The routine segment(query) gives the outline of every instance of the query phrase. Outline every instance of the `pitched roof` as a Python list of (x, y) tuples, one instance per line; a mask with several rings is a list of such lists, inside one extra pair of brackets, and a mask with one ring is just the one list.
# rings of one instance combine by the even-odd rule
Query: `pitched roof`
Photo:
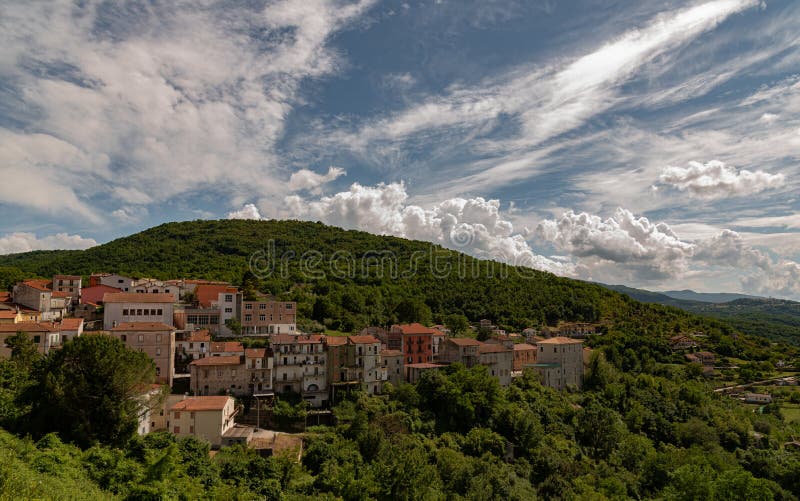
[(223, 410), (233, 398), (228, 396), (200, 396), (198, 397), (190, 397), (180, 401), (174, 405), (168, 410), (173, 411), (185, 411), (189, 412), (194, 411), (202, 411)]
[(446, 367), (444, 366), (446, 365), (425, 362), (421, 363), (409, 364), (405, 364), (405, 367), (407, 368), (430, 369)]
[(16, 318), (17, 314), (18, 314), (16, 310), (0, 310), (0, 318), (5, 319), (12, 319)]
[(266, 348), (249, 348), (245, 350), (245, 356), (248, 358), (264, 358), (267, 356), (267, 352)]
[(81, 303), (98, 303), (102, 302), (105, 294), (108, 293), (119, 293), (123, 292), (122, 289), (117, 288), (106, 285), (99, 285), (83, 288), (81, 291)]
[(237, 355), (232, 355), (228, 356), (212, 356), (206, 357), (192, 361), (189, 365), (202, 366), (213, 366), (234, 365), (238, 365), (242, 364), (241, 356)]
[(352, 343), (357, 344), (371, 344), (380, 343), (380, 341), (373, 336), (369, 335), (360, 335), (356, 336), (349, 336), (348, 338)]
[(50, 291), (52, 290), (50, 286), (51, 282), (45, 279), (29, 279), (31, 280), (26, 280), (21, 283), (35, 289), (42, 291)]
[(427, 327), (419, 323), (412, 323), (410, 324), (393, 325), (393, 329), (398, 328), (404, 335), (425, 334), (435, 334), (439, 331)]
[(516, 351), (536, 350), (536, 346), (527, 343), (518, 343), (520, 344), (515, 344), (513, 347), (514, 351)]
[(326, 336), (325, 341), (328, 346), (343, 346), (347, 344), (347, 337), (343, 336)]
[(186, 340), (190, 342), (211, 342), (211, 336), (209, 330), (205, 329), (202, 329), (191, 332)]
[(63, 318), (61, 321), (61, 330), (78, 330), (82, 326), (84, 322), (84, 318)]
[(175, 296), (171, 293), (128, 293), (123, 292), (119, 293), (106, 293), (103, 297), (103, 302), (108, 303), (171, 303), (175, 302)]
[(400, 357), (404, 356), (403, 352), (399, 350), (395, 350), (388, 349), (380, 351), (380, 355), (383, 357), (393, 357), (400, 356)]
[(475, 339), (471, 338), (449, 338), (448, 341), (458, 346), (479, 346), (483, 344), (479, 341)]
[(238, 289), (227, 284), (215, 284), (201, 283), (195, 287), (194, 293), (200, 306), (203, 307), (208, 308), (212, 306), (212, 302), (218, 302), (220, 293), (230, 293), (232, 294), (238, 291)]
[(70, 280), (81, 280), (82, 278), (81, 276), (77, 275), (54, 275), (53, 279)]
[(174, 327), (158, 322), (122, 322), (110, 330), (116, 332), (120, 331), (131, 332), (135, 331), (138, 332), (150, 332), (175, 331)]
[(210, 353), (229, 352), (244, 352), (244, 347), (241, 342), (229, 341), (222, 341), (220, 342), (215, 342), (211, 343), (210, 348)]
[(537, 344), (545, 344), (549, 345), (554, 344), (558, 345), (567, 344), (581, 344), (584, 342), (581, 340), (559, 336), (539, 341), (538, 340)]
[(307, 335), (277, 334), (270, 335), (270, 344), (314, 344), (323, 342), (324, 336), (311, 334)]
[(496, 353), (505, 352), (510, 353), (514, 350), (509, 349), (502, 345), (498, 344), (481, 344), (478, 348), (478, 353)]
[(27, 333), (36, 332), (59, 332), (60, 330), (59, 324), (56, 324), (52, 322), (22, 322), (18, 323), (6, 323), (0, 324), (0, 332), (29, 332)]
[(60, 297), (64, 298), (68, 297), (72, 297), (75, 293), (60, 291), (53, 291), (52, 293), (52, 297)]

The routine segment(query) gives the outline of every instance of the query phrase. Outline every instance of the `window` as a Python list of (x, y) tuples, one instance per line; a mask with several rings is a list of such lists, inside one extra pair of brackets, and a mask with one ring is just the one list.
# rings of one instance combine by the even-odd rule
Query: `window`
[(160, 367), (156, 367), (156, 376), (161, 376), (161, 371)]
[(265, 310), (266, 308), (266, 303), (260, 303), (259, 305), (259, 309), (261, 310)]
[(138, 334), (138, 342), (141, 343), (143, 342), (144, 338), (144, 336), (140, 334), (139, 336)]
[(158, 309), (157, 311), (157, 315), (162, 316), (163, 312), (162, 314), (162, 309)]
[(161, 354), (161, 348), (156, 348), (156, 356), (160, 356)]
[(192, 425), (190, 425), (189, 429), (189, 433), (192, 434), (194, 433), (194, 426)]
[(166, 293), (170, 293), (170, 290), (169, 289), (165, 289), (164, 292)]
[(127, 309), (123, 309), (123, 316), (128, 316), (129, 314), (129, 310)]
[(232, 377), (236, 377), (237, 373), (237, 370), (235, 369), (231, 369), (231, 375)]
[(245, 308), (246, 310), (250, 310), (254, 309), (251, 307), (253, 307), (252, 303), (247, 303), (245, 304)]
[(233, 300), (233, 296), (230, 294), (226, 294), (225, 297), (225, 302), (232, 302)]
[(217, 369), (217, 377), (222, 377), (223, 373), (222, 369)]
[(259, 320), (263, 322), (264, 321), (266, 321), (266, 315), (262, 314), (260, 315), (259, 316)]
[(175, 426), (173, 429), (173, 433), (176, 434), (180, 434), (180, 428), (179, 426)]
[(118, 283), (122, 284), (123, 282), (124, 284), (124, 280), (120, 279), (118, 279)]
[(247, 322), (251, 322), (252, 320), (252, 314), (246, 314), (245, 317), (245, 321)]
[(161, 342), (162, 338), (163, 337), (159, 334), (156, 335), (156, 340), (157, 342)]
[(142, 314), (142, 309), (138, 309), (135, 311), (137, 311), (136, 315), (138, 316), (142, 316), (143, 312)]
[(175, 411), (174, 414), (174, 419), (180, 419), (181, 415), (180, 411)]
[(226, 313), (232, 313), (232, 308), (230, 307), (226, 307), (225, 310)]
[(290, 310), (288, 309), (292, 309), (293, 305), (291, 303), (287, 303), (286, 305), (285, 303), (285, 309)]
[(126, 342), (127, 340), (127, 336), (123, 334), (122, 336), (121, 334), (121, 340), (122, 342)]

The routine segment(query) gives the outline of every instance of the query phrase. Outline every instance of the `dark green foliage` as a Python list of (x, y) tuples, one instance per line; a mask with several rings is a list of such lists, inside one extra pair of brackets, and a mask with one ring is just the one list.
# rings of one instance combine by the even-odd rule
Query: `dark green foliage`
[(107, 444), (124, 445), (135, 433), (139, 416), (146, 402), (140, 397), (155, 379), (155, 366), (146, 354), (131, 350), (115, 338), (103, 335), (85, 335), (66, 342), (61, 349), (53, 351), (36, 369), (37, 386), (29, 390), (25, 397), (32, 405), (29, 427), (34, 434), (55, 431), (64, 439), (82, 446), (89, 446), (98, 442)]

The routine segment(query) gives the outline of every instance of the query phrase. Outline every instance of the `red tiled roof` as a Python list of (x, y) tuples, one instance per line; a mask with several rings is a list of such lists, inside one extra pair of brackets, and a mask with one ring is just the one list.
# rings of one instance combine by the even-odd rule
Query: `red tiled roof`
[(347, 344), (347, 337), (343, 336), (326, 336), (325, 341), (328, 346), (342, 346)]
[(224, 409), (233, 398), (226, 396), (202, 396), (198, 397), (190, 397), (178, 402), (169, 409), (171, 411), (184, 411), (188, 412), (197, 411), (210, 411), (214, 410), (219, 411)]
[(81, 293), (81, 303), (91, 303), (95, 304), (102, 303), (105, 293), (119, 293), (123, 292), (122, 289), (117, 288), (105, 285), (98, 285), (96, 286), (82, 288)]
[(107, 293), (103, 295), (103, 303), (171, 303), (175, 302), (175, 296), (170, 293)]
[(537, 344), (545, 344), (549, 345), (554, 344), (582, 344), (582, 340), (575, 339), (564, 337), (558, 336), (560, 337), (555, 337), (538, 341)]
[(449, 341), (459, 346), (479, 346), (483, 344), (479, 341), (475, 339), (469, 338), (449, 338)]
[(0, 302), (6, 302), (10, 301), (10, 293), (8, 292), (0, 292)]
[(445, 367), (445, 365), (432, 363), (416, 363), (414, 364), (406, 364), (405, 367), (408, 368), (417, 368), (421, 369), (430, 368), (438, 368)]
[(380, 343), (380, 341), (373, 336), (369, 335), (364, 335), (362, 336), (349, 336), (348, 339), (355, 344), (371, 344)]
[(188, 337), (187, 341), (194, 342), (211, 342), (211, 335), (207, 329), (203, 329), (201, 330), (193, 331)]
[(112, 331), (119, 332), (119, 331), (130, 332), (150, 332), (175, 331), (174, 327), (158, 322), (122, 322), (110, 330)]
[(245, 356), (248, 358), (264, 358), (267, 356), (266, 353), (267, 352), (266, 348), (249, 348), (245, 350)]
[(223, 342), (217, 342), (211, 343), (210, 350), (211, 353), (230, 352), (243, 352), (244, 350), (242, 343), (233, 341), (227, 341)]
[(478, 348), (478, 353), (494, 353), (507, 352), (509, 353), (513, 351), (507, 348), (502, 345), (498, 344), (481, 344)]
[(19, 323), (6, 323), (0, 324), (0, 332), (14, 332), (12, 333), (21, 332), (59, 332), (60, 328), (59, 325), (51, 322), (21, 322)]
[(232, 355), (228, 356), (212, 356), (206, 357), (192, 361), (189, 365), (204, 366), (211, 366), (234, 365), (238, 365), (242, 364), (241, 357), (238, 355)]
[(17, 310), (0, 310), (0, 318), (5, 319), (12, 319), (16, 318), (17, 314)]
[(270, 336), (270, 344), (314, 344), (323, 342), (325, 336), (319, 335), (302, 335), (280, 334), (275, 334)]
[(50, 286), (51, 282), (45, 279), (32, 279), (30, 280), (26, 280), (22, 282), (25, 285), (32, 288), (42, 291), (50, 291), (52, 290)]
[(64, 292), (62, 291), (53, 291), (52, 293), (52, 297), (63, 297), (61, 298), (71, 297), (77, 293)]
[(380, 355), (383, 357), (393, 357), (400, 356), (400, 357), (404, 356), (403, 352), (399, 350), (393, 350), (388, 349), (380, 351)]
[(196, 286), (194, 292), (198, 302), (201, 307), (208, 308), (212, 307), (212, 302), (217, 302), (219, 298), (219, 293), (235, 293), (238, 289), (227, 284), (215, 284), (203, 283)]
[(433, 329), (427, 327), (419, 323), (413, 323), (409, 324), (396, 325), (392, 328), (397, 327), (404, 335), (423, 334), (435, 334), (438, 332)]
[(513, 350), (516, 351), (536, 350), (536, 347), (530, 344), (524, 343), (514, 344)]
[(84, 318), (63, 318), (61, 321), (61, 330), (78, 330), (82, 326), (84, 322)]
[(53, 279), (68, 280), (81, 280), (82, 278), (81, 276), (73, 275), (54, 275)]

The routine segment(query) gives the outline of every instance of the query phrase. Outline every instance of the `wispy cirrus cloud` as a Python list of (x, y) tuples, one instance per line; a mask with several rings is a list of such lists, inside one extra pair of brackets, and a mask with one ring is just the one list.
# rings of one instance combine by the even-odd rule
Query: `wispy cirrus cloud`
[[(341, 54), (327, 46), (328, 39), (367, 11), (375, 0), (348, 2), (333, 0), (277, 0), (236, 4), (209, 2), (66, 2), (5, 4), (0, 15), (0, 77), (5, 81), (0, 132), (0, 175), (15, 182), (0, 184), (3, 203), (43, 211), (57, 218), (65, 207), (97, 224), (101, 211), (92, 210), (95, 204), (147, 204), (209, 188), (234, 200), (253, 192), (276, 193), (288, 174), (276, 159), (276, 142), (285, 134), (285, 119), (302, 98), (300, 83), (336, 74), (341, 64)], [(21, 186), (38, 186), (44, 197), (21, 196)]]

